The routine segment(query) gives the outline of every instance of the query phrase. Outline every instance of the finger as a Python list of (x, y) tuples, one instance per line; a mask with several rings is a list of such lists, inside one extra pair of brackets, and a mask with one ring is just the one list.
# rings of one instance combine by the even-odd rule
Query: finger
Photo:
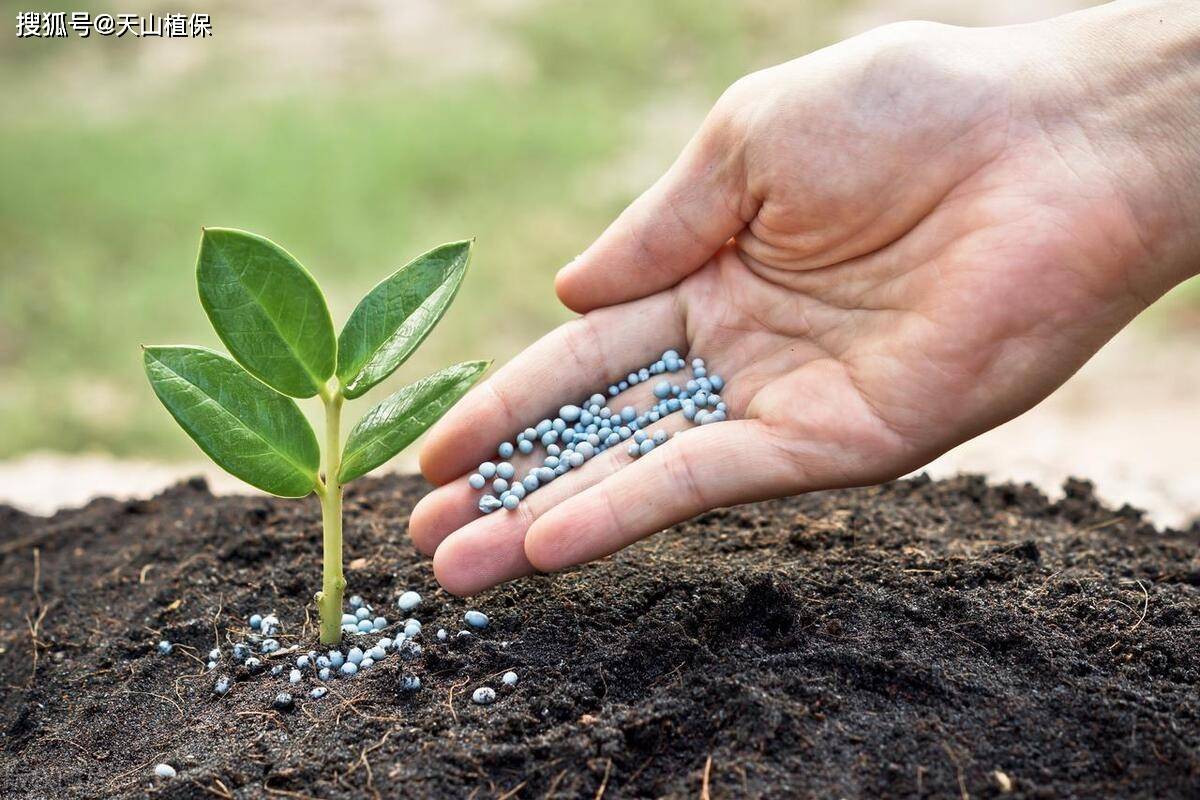
[(650, 534), (709, 509), (793, 493), (804, 487), (804, 475), (798, 475), (795, 464), (778, 453), (760, 421), (747, 420), (724, 422), (687, 430), (593, 487), (552, 508), (533, 522), (525, 538), (525, 556), (538, 570), (553, 571), (608, 555)]
[[(463, 476), (431, 491), (420, 500), (409, 517), (408, 532), (418, 550), (430, 556), (447, 536), (480, 518), (478, 503), (481, 492), (468, 486), (467, 477)], [(599, 479), (593, 476), (604, 474), (604, 466), (610, 462), (618, 448), (610, 448), (581, 467), (571, 471), (529, 496), (522, 507), (537, 509), (544, 507), (547, 498), (564, 498), (591, 485)], [(654, 403), (651, 384), (647, 382), (630, 388), (611, 399), (609, 405), (615, 409), (628, 405), (640, 409)], [(519, 478), (527, 475), (530, 469), (543, 465), (546, 452), (539, 446), (531, 455), (510, 457)], [(681, 415), (671, 415), (644, 429), (651, 435), (660, 428), (672, 432), (690, 425)], [(508, 512), (497, 511), (488, 518), (512, 515)], [(587, 483), (579, 483), (581, 473), (591, 478)]]
[(472, 489), (464, 478), (446, 484), (430, 492), (420, 499), (411, 512), (408, 525), (408, 533), (418, 551), (428, 556), (432, 556), (437, 547), (448, 534), (478, 519), (481, 514), (477, 506), (480, 494), (479, 490)]
[[(475, 519), (457, 530), (451, 531), (437, 548), (434, 558), (434, 572), (440, 583), (454, 594), (472, 594), (499, 583), (529, 574), (535, 571), (524, 553), (524, 536), (532, 523), (559, 504), (601, 482), (628, 466), (632, 458), (623, 444), (608, 449), (579, 468), (566, 473), (531, 494), (513, 511), (501, 510)], [(673, 415), (646, 430), (651, 434), (659, 428), (670, 430), (690, 424), (680, 415)]]
[(524, 537), (530, 525), (539, 516), (559, 502), (599, 482), (621, 468), (620, 448), (613, 448), (598, 456), (580, 468), (566, 473), (531, 494), (513, 511), (501, 510), (479, 517), (457, 530), (450, 532), (437, 547), (433, 562), (434, 574), (442, 586), (455, 595), (470, 595), (500, 583), (530, 574), (535, 571), (524, 553)]
[[(455, 531), (479, 519), (481, 514), (477, 504), (483, 491), (469, 487), (465, 474), (429, 492), (418, 502), (411, 515), (408, 529), (409, 534), (418, 550), (427, 555), (432, 555), (442, 540)], [(547, 453), (539, 446), (531, 455), (516, 455), (507, 459), (514, 466), (518, 480), (527, 475), (532, 468), (542, 466)], [(559, 479), (553, 483), (559, 485), (563, 482)], [(494, 516), (509, 512), (495, 512)]]
[(469, 596), (504, 582), (533, 574), (535, 570), (524, 555), (523, 542), (527, 526), (520, 522), (516, 512), (503, 514), (495, 513), (467, 526), (449, 537), (438, 547), (433, 560), (434, 575), (444, 589), (458, 596)]
[(612, 381), (657, 358), (668, 348), (684, 349), (686, 342), (683, 317), (670, 292), (626, 304), (598, 310), (565, 324), (540, 339), (462, 398), (429, 433), (420, 453), (421, 472), (433, 483), (441, 485), (474, 469), (482, 461), (495, 458), (497, 444), (513, 440), (517, 433), (547, 417), (553, 418), (561, 405), (578, 403), (592, 393), (604, 393)]
[(728, 124), (714, 111), (666, 174), (629, 206), (587, 250), (557, 274), (555, 288), (563, 303), (579, 313), (649, 295), (674, 285), (701, 266), (754, 216), (754, 209), (747, 210), (740, 142), (734, 142)]

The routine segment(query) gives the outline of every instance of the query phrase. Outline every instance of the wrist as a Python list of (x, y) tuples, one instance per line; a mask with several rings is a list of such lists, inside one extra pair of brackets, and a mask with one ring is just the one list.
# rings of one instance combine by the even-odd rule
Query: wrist
[(1152, 2), (1118, 2), (1048, 21), (1043, 31), (1054, 44), (1042, 50), (1057, 63), (1045, 65), (1062, 80), (1054, 82), (1056, 95), (1048, 100), (1057, 106), (1050, 113), (1069, 117), (1107, 170), (1127, 206), (1142, 249), (1141, 263), (1131, 264), (1141, 290), (1156, 295), (1200, 272), (1200, 135), (1200, 23), (1200, 3), (1183, 0), (1156, 0)]

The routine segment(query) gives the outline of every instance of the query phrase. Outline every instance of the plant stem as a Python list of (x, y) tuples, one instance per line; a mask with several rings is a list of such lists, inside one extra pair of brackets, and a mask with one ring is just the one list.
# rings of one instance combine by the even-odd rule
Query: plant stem
[(325, 391), (321, 393), (326, 415), (326, 438), (324, 458), (325, 487), (319, 494), (321, 500), (323, 527), (323, 577), (322, 590), (316, 595), (320, 620), (320, 642), (331, 646), (340, 642), (343, 599), (346, 582), (343, 574), (342, 537), (342, 510), (343, 488), (338, 479), (340, 467), (340, 413), (343, 400), (340, 389), (332, 392)]

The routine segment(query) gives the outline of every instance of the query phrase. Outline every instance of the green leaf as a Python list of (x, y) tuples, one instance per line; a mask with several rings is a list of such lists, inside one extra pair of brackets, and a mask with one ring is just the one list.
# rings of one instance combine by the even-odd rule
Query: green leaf
[(207, 348), (189, 346), (145, 347), (144, 366), (155, 393), (185, 431), (219, 466), (255, 487), (282, 497), (303, 497), (312, 492), (317, 483), (320, 453), (316, 437), (296, 403), (255, 379), (231, 359)]
[(359, 477), (389, 460), (420, 436), (466, 393), (491, 363), (484, 361), (471, 361), (451, 366), (423, 378), (401, 389), (370, 410), (354, 427), (348, 436), (338, 477), (339, 482), (346, 483)]
[(218, 334), (235, 359), (253, 375), (284, 394), (300, 398), (315, 396), (335, 370), (336, 346), (331, 318), (324, 298), (315, 280), (292, 256), (276, 244), (256, 234), (231, 229), (207, 228), (203, 233), (197, 268), (198, 285), (201, 302)]
[(382, 281), (363, 298), (351, 315), (339, 337), (337, 374), (346, 398), (359, 397), (388, 376), (408, 358), (441, 319), (459, 289), (471, 257), (473, 241), (459, 241), (440, 246), (418, 257)]

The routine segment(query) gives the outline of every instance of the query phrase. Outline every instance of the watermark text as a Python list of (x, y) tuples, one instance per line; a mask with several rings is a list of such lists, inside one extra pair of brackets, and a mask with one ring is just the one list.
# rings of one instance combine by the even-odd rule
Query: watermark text
[(105, 13), (20, 11), (16, 18), (16, 38), (88, 38), (92, 36), (119, 38), (207, 38), (213, 35), (210, 14), (167, 13), (163, 14)]

